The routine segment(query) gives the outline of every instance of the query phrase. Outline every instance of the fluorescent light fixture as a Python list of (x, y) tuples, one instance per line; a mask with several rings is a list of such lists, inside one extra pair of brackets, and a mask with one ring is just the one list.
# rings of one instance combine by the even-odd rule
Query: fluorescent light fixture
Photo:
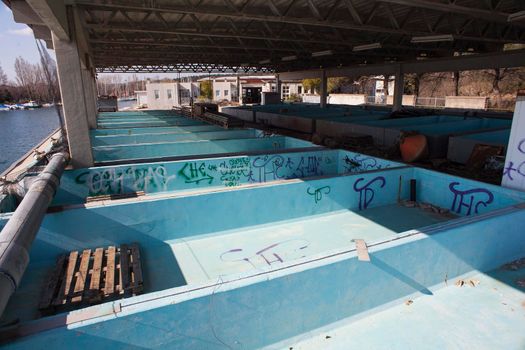
[(310, 55), (313, 57), (319, 57), (333, 55), (333, 51), (331, 50), (327, 50), (323, 51), (314, 52)]
[(376, 49), (378, 49), (382, 47), (381, 43), (371, 43), (373, 44), (368, 44), (356, 46), (353, 47), (353, 52), (362, 51)]
[(290, 56), (281, 57), (283, 58), (280, 60), (285, 61), (292, 61), (297, 59), (297, 56), (295, 55), (292, 55)]
[(448, 35), (442, 35), (424, 36), (412, 37), (411, 42), (412, 43), (424, 43), (437, 42), (441, 42), (454, 41), (454, 36), (450, 34), (446, 34)]
[(259, 61), (259, 64), (267, 64), (271, 63), (271, 59), (267, 59), (265, 60)]
[(525, 11), (520, 11), (509, 15), (507, 21), (510, 22), (525, 20)]

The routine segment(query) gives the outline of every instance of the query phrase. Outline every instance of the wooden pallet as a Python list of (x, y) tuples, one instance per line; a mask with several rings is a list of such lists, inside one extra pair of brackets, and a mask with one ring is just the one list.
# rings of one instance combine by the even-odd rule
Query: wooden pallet
[(87, 249), (81, 252), (73, 251), (66, 255), (59, 256), (54, 269), (47, 282), (39, 304), (39, 310), (47, 315), (125, 297), (141, 294), (143, 290), (143, 278), (139, 246), (136, 242), (129, 245), (123, 243), (120, 247), (110, 246), (106, 248)]

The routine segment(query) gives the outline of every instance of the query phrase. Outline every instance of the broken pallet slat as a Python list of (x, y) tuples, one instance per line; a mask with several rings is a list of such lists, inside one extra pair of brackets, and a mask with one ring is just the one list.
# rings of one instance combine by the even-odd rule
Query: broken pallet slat
[(130, 272), (129, 268), (130, 268), (129, 262), (128, 247), (125, 243), (120, 246), (120, 289), (125, 295), (129, 295), (131, 291), (130, 288)]
[(57, 260), (55, 267), (48, 280), (46, 287), (42, 296), (39, 303), (39, 309), (46, 309), (50, 307), (53, 301), (53, 299), (57, 291), (57, 287), (59, 286), (62, 275), (64, 271), (67, 255), (60, 255)]
[(72, 251), (69, 255), (69, 259), (67, 264), (66, 273), (65, 277), (63, 278), (59, 292), (52, 305), (60, 305), (65, 303), (70, 293), (77, 262), (78, 258), (78, 251)]
[(100, 300), (100, 286), (102, 270), (102, 266), (104, 254), (104, 248), (98, 248), (95, 250), (94, 257), (93, 266), (91, 274), (91, 279), (89, 289), (89, 300), (92, 302)]
[(84, 249), (80, 255), (78, 251), (73, 251), (66, 255), (59, 256), (50, 277), (45, 284), (46, 288), (39, 302), (39, 309), (45, 314), (71, 310), (83, 305), (89, 305), (104, 301), (140, 294), (143, 289), (143, 276), (139, 246), (136, 242), (129, 245), (123, 244), (119, 247), (111, 246), (105, 248)]
[(84, 292), (87, 279), (88, 272), (91, 255), (91, 251), (92, 250), (88, 249), (83, 251), (81, 258), (79, 271), (76, 274), (76, 281), (74, 289), (72, 298), (71, 302), (78, 302), (82, 301), (83, 294)]
[(105, 296), (112, 295), (115, 290), (115, 264), (116, 250), (114, 246), (110, 246), (107, 250), (107, 264), (105, 278), (105, 283), (104, 292)]
[(137, 243), (133, 243), (130, 247), (131, 247), (132, 268), (133, 274), (133, 293), (138, 294), (142, 292), (143, 284), (143, 279), (141, 265), (140, 256), (140, 252), (139, 247)]

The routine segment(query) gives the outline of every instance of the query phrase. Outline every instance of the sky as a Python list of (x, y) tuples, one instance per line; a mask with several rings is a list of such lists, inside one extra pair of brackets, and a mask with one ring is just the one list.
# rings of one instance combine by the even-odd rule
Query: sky
[[(0, 2), (0, 64), (10, 80), (15, 80), (14, 63), (16, 58), (20, 56), (32, 63), (36, 63), (40, 61), (40, 58), (32, 31), (27, 25), (15, 23), (13, 19), (13, 15), (10, 9), (2, 2)], [(54, 57), (54, 53), (52, 53), (52, 57)]]
[[(32, 31), (27, 25), (14, 22), (12, 11), (0, 0), (0, 65), (7, 75), (9, 80), (15, 81), (16, 77), (14, 69), (14, 62), (19, 55), (31, 63), (36, 63), (40, 62), (40, 58)], [(163, 78), (178, 78), (178, 73), (154, 73), (150, 74), (136, 74), (140, 78), (145, 78), (149, 77), (153, 79), (158, 77)], [(131, 74), (120, 74), (124, 80), (131, 78)], [(54, 51), (49, 49), (51, 57), (55, 58)], [(181, 74), (181, 76), (192, 75), (194, 74)]]

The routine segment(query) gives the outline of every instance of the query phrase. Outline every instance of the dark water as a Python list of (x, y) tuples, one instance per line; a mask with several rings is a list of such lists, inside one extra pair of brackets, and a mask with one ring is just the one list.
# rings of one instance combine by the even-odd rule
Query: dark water
[(59, 121), (54, 107), (49, 108), (43, 108), (32, 110), (4, 111), (0, 111), (0, 173), (2, 172), (31, 149), (38, 144), (54, 130), (59, 126)]

